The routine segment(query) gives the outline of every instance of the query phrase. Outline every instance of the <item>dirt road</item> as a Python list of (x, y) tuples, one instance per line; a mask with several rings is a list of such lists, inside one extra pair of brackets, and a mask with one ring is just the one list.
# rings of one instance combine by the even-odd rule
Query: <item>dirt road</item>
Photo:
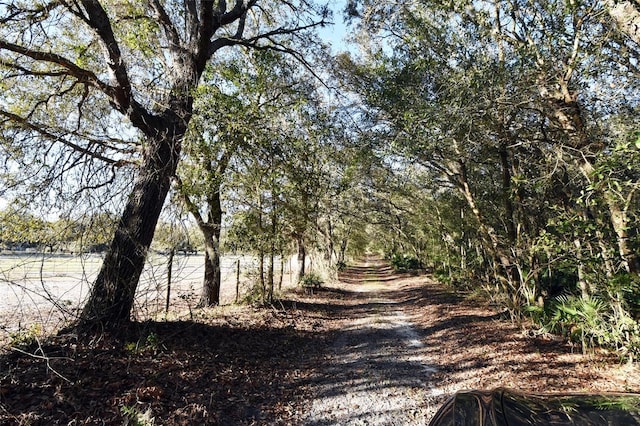
[(619, 365), (603, 354), (583, 355), (580, 351), (551, 336), (533, 337), (525, 325), (515, 325), (481, 304), (459, 298), (437, 283), (424, 276), (416, 277), (396, 274), (380, 259), (371, 258), (359, 266), (352, 267), (341, 276), (341, 282), (327, 291), (325, 303), (335, 303), (333, 328), (338, 330), (325, 358), (318, 381), (312, 392), (314, 396), (304, 424), (321, 425), (425, 425), (448, 396), (461, 389), (508, 387), (531, 392), (561, 392), (638, 391), (640, 375), (635, 367)]
[(370, 260), (360, 267), (353, 268), (341, 278), (352, 288), (352, 305), (347, 309), (344, 325), (326, 357), (324, 372), (317, 383), (311, 408), (305, 423), (312, 425), (408, 425), (425, 425), (441, 401), (437, 390), (432, 388), (431, 375), (436, 371), (427, 350), (402, 297), (402, 292), (396, 289), (396, 281), (390, 269), (379, 260)]
[(228, 306), (185, 312), (183, 320), (133, 323), (115, 333), (84, 336), (65, 334), (46, 340), (38, 340), (18, 351), (7, 348), (0, 355), (0, 424), (76, 424), (249, 425), (425, 425), (448, 395), (462, 389), (490, 389), (503, 386), (528, 391), (561, 392), (640, 391), (640, 373), (635, 365), (620, 364), (616, 357), (602, 353), (583, 355), (579, 348), (569, 346), (557, 339), (531, 333), (526, 325), (515, 325), (480, 302), (459, 297), (427, 276), (399, 275), (379, 259), (370, 258), (340, 274), (340, 280), (308, 296), (301, 288), (287, 293), (275, 305), (262, 308), (247, 306)]

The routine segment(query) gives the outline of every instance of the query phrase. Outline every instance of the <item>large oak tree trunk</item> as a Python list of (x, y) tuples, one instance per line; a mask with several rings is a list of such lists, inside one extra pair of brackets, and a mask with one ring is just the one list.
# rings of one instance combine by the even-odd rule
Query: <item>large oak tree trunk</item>
[[(269, 46), (282, 46), (283, 38), (325, 23), (326, 13), (315, 23), (302, 18), (291, 21), (284, 19), (280, 26), (278, 6), (264, 8), (258, 0), (228, 2), (222, 1), (149, 1), (134, 14), (114, 2), (94, 0), (77, 1), (25, 2), (10, 2), (11, 7), (0, 6), (0, 21), (16, 26), (15, 34), (4, 31), (0, 36), (3, 67), (10, 70), (18, 83), (15, 87), (18, 94), (34, 82), (50, 87), (24, 103), (24, 116), (3, 110), (3, 124), (7, 119), (20, 129), (61, 145), (64, 149), (46, 147), (46, 153), (59, 151), (62, 159), (67, 159), (65, 149), (75, 150), (74, 165), (92, 164), (75, 155), (115, 166), (140, 159), (119, 141), (113, 141), (109, 132), (94, 132), (97, 121), (84, 110), (108, 104), (146, 137), (137, 177), (103, 264), (79, 319), (80, 326), (100, 326), (112, 329), (129, 320), (136, 289), (165, 199), (180, 156), (181, 143), (192, 114), (194, 91), (209, 61), (220, 49), (237, 46), (265, 49)], [(128, 31), (146, 22), (156, 23), (136, 44), (123, 46), (119, 30)], [(37, 117), (47, 113), (50, 98), (77, 110), (71, 118), (58, 114), (48, 123)], [(288, 9), (310, 17), (315, 15), (315, 8), (305, 2), (284, 4)], [(16, 34), (38, 32), (40, 44)], [(105, 140), (88, 139), (76, 146), (75, 139), (102, 134)], [(70, 45), (78, 47), (92, 61), (86, 61)], [(111, 112), (100, 110), (96, 115), (112, 119)], [(255, 17), (247, 20), (247, 13), (256, 9), (260, 11)], [(143, 46), (155, 46), (151, 54)], [(149, 84), (147, 79), (153, 75), (155, 83)], [(301, 54), (287, 50), (299, 58)], [(243, 34), (249, 26), (250, 35)]]
[(183, 126), (175, 125), (171, 132), (164, 132), (155, 140), (151, 140), (142, 165), (127, 204), (118, 224), (110, 247), (105, 256), (102, 266), (80, 318), (80, 325), (86, 327), (100, 326), (107, 328), (113, 328), (122, 323), (129, 321), (138, 282), (146, 260), (147, 253), (153, 238), (156, 225), (170, 186), (170, 181), (175, 172), (181, 147), (181, 140), (185, 130)]

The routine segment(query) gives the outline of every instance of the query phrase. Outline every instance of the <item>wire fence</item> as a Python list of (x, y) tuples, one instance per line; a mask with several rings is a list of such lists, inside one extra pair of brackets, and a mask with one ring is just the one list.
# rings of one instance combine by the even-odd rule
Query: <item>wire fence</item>
[[(103, 261), (100, 254), (87, 254), (81, 255), (16, 252), (0, 253), (0, 343), (4, 343), (23, 331), (37, 329), (38, 333), (51, 333), (77, 318)], [(204, 254), (177, 254), (170, 260), (169, 255), (155, 253), (149, 256), (138, 286), (132, 317), (139, 320), (177, 317), (193, 310), (199, 302), (202, 290), (204, 270)], [(258, 277), (258, 260), (254, 256), (242, 255), (226, 255), (222, 257), (221, 273), (222, 277), (220, 301), (223, 305), (234, 303), (253, 289)], [(297, 264), (290, 258), (276, 259), (275, 281), (279, 283), (281, 274), (283, 288), (296, 285), (295, 279)], [(169, 276), (169, 263), (172, 271)], [(168, 297), (170, 302), (166, 311)]]

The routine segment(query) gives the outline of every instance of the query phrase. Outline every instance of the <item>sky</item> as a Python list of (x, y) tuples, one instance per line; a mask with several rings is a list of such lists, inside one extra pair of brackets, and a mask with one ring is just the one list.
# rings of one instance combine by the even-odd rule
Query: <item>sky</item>
[(346, 0), (331, 0), (328, 4), (333, 13), (333, 20), (334, 24), (320, 29), (319, 34), (323, 40), (331, 44), (333, 53), (337, 53), (348, 50), (346, 44), (345, 38), (347, 37), (349, 31), (344, 21), (344, 9), (346, 4)]

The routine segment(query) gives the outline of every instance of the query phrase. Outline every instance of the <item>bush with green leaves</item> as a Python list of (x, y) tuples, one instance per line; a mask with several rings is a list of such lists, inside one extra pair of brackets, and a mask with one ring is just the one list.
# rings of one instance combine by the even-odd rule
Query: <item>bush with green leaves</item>
[(640, 276), (628, 273), (618, 273), (608, 281), (607, 289), (610, 294), (618, 296), (624, 304), (624, 305), (630, 316), (636, 319), (640, 318)]
[(307, 273), (301, 278), (300, 283), (301, 286), (307, 288), (319, 288), (324, 282), (320, 276), (314, 273)]
[(144, 338), (141, 337), (138, 341), (134, 342), (129, 342), (125, 344), (125, 350), (129, 353), (133, 355), (139, 355), (143, 354), (148, 353), (158, 354), (164, 347), (159, 337), (155, 332), (151, 332)]
[(401, 272), (416, 271), (422, 269), (423, 266), (421, 261), (415, 257), (405, 254), (401, 254), (395, 253), (390, 256), (390, 261), (393, 267), (396, 271)]
[(632, 360), (640, 357), (640, 325), (628, 312), (620, 302), (602, 295), (585, 297), (569, 294), (564, 294), (554, 298), (543, 306), (533, 305), (526, 306), (525, 310), (530, 316), (533, 321), (541, 326), (543, 331), (559, 334), (565, 337), (568, 341), (580, 344), (585, 353), (595, 347), (601, 347), (613, 350), (624, 359)]
[(601, 344), (603, 338), (608, 332), (607, 327), (607, 323), (609, 315), (609, 308), (604, 301), (595, 297), (591, 297), (585, 298), (577, 296), (567, 296), (563, 295), (555, 299), (547, 325), (550, 331), (557, 332), (565, 336), (571, 341), (576, 342), (581, 344), (584, 350)]

